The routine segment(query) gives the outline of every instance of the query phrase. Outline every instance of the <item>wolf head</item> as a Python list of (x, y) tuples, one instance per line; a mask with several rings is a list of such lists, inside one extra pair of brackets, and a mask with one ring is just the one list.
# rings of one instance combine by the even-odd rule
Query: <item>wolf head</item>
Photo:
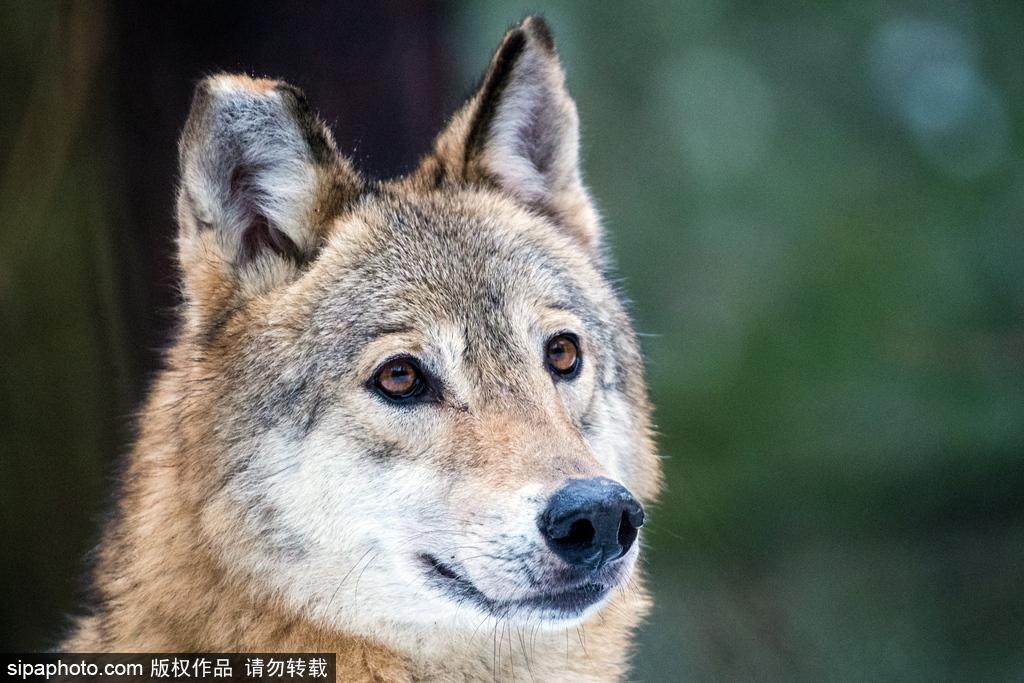
[(204, 538), (227, 572), (300, 616), (334, 627), (377, 636), (396, 628), (434, 626), (470, 629), (500, 618), (569, 626), (602, 608), (629, 580), (637, 559), (644, 507), (657, 493), (660, 472), (649, 434), (649, 412), (638, 346), (619, 295), (606, 277), (599, 220), (580, 178), (577, 115), (547, 26), (532, 17), (505, 35), (476, 94), (459, 110), (415, 172), (394, 181), (370, 184), (360, 177), (296, 89), (280, 82), (219, 74), (200, 83), (180, 145), (179, 254), (184, 296), (183, 330), (171, 362), (182, 389), (167, 410), (177, 411), (187, 463), (181, 473)]

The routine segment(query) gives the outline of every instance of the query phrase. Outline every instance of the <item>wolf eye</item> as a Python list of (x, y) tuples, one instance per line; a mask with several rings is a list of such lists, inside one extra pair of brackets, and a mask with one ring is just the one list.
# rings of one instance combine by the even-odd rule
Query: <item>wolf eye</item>
[(578, 340), (574, 335), (566, 334), (560, 334), (549, 339), (546, 345), (546, 364), (550, 371), (560, 378), (571, 379), (577, 375), (580, 367), (581, 356), (578, 345)]
[(392, 400), (401, 401), (413, 398), (423, 393), (426, 386), (421, 372), (413, 360), (407, 358), (395, 358), (382, 365), (374, 375), (373, 383), (378, 392)]

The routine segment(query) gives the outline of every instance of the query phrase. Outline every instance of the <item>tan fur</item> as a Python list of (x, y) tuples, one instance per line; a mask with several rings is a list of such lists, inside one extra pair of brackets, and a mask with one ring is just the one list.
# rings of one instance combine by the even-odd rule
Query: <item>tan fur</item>
[[(338, 681), (617, 680), (626, 673), (631, 637), (650, 605), (638, 571), (582, 623), (560, 628), (502, 618), (477, 631), (440, 618), (431, 625), (367, 616), (395, 584), (376, 555), (347, 556), (319, 550), (355, 544), (387, 506), (373, 497), (390, 497), (397, 510), (407, 498), (424, 497), (390, 525), (429, 507), (429, 518), (472, 531), (475, 516), (502, 515), (519, 520), (524, 501), (541, 500), (568, 479), (601, 475), (619, 479), (644, 503), (653, 501), (661, 484), (639, 351), (626, 312), (605, 276), (598, 220), (578, 175), (576, 116), (546, 25), (532, 18), (506, 35), (479, 93), (459, 112), (415, 173), (371, 190), (334, 148), (329, 132), (303, 110), (302, 98), (277, 82), (220, 76), (203, 83), (183, 139), (179, 253), (185, 283), (182, 328), (140, 418), (140, 434), (122, 474), (117, 506), (95, 557), (96, 603), (60, 648), (67, 651), (310, 651), (338, 653)], [(217, 135), (217, 115), (234, 99), (267, 107), (282, 128), (280, 148), (263, 149), (258, 173), (285, 158), (290, 176), (313, 179), (266, 208), (246, 184), (216, 180), (204, 136)], [(507, 116), (507, 98), (536, 96), (519, 81), (538, 84), (552, 130), (535, 143), (559, 146), (548, 159), (508, 166), (491, 126), (477, 149), (471, 139), (503, 57), (517, 60), (497, 116)], [(380, 359), (395, 351), (429, 354), (445, 369), (445, 407), (400, 413), (381, 405), (361, 386)], [(529, 359), (538, 334), (581, 326), (593, 334), (583, 337), (584, 371), (572, 385), (554, 386), (540, 363)], [(361, 472), (335, 482), (353, 487), (352, 476), (381, 477), (370, 493), (321, 507), (286, 509), (303, 496), (332, 495), (321, 472)], [(491, 297), (515, 326), (501, 332), (510, 350), (500, 354), (465, 321), (490, 322), (489, 300), (473, 298), (493, 286)], [(338, 533), (302, 525), (309, 514), (326, 514), (349, 503), (360, 511)], [(269, 209), (282, 216), (249, 254), (237, 235)], [(376, 321), (396, 328), (346, 347), (344, 363), (332, 351), (334, 340)], [(540, 304), (543, 296), (584, 291), (587, 310), (572, 312)], [(379, 259), (380, 284), (366, 288), (365, 268)], [(353, 444), (371, 444), (389, 453), (377, 463)], [(527, 260), (535, 251), (554, 265), (535, 268)], [(464, 563), (484, 575), (489, 571), (469, 554)], [(309, 577), (308, 592), (288, 575)], [(472, 538), (487, 543), (493, 529)]]

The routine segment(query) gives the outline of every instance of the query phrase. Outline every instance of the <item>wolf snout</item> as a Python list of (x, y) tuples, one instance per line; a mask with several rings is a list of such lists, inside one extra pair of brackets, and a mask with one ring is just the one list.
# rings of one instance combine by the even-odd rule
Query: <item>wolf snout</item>
[(624, 556), (632, 546), (644, 521), (644, 511), (640, 504), (624, 486), (607, 478), (573, 479), (553, 494), (537, 523), (549, 548), (566, 563), (572, 566), (595, 570)]

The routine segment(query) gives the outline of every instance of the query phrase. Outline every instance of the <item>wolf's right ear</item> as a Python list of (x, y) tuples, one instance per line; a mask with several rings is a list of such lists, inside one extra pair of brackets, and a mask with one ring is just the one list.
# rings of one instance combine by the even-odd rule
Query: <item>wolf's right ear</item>
[(179, 146), (181, 180), (178, 199), (179, 259), (184, 275), (186, 296), (193, 314), (213, 314), (242, 296), (250, 296), (293, 279), (318, 252), (330, 219), (361, 192), (362, 182), (347, 160), (339, 155), (329, 131), (307, 105), (301, 91), (282, 82), (230, 75), (217, 75), (204, 79), (198, 86)]

